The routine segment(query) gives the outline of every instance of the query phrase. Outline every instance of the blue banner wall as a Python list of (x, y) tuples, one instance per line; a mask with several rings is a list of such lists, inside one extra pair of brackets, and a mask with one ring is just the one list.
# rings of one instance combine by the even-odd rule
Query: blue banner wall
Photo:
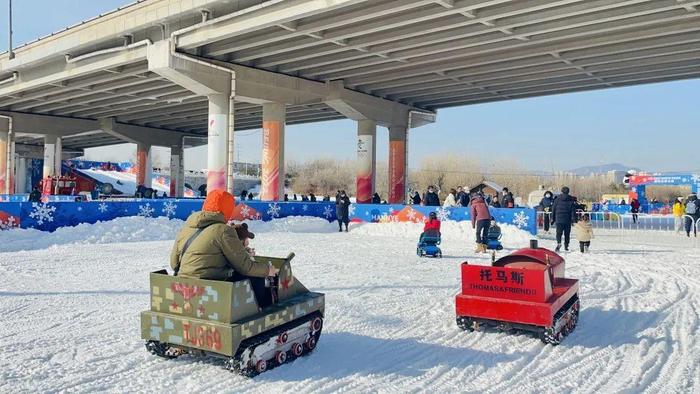
[[(201, 209), (203, 200), (187, 199), (162, 199), (156, 200), (136, 199), (132, 201), (55, 202), (41, 203), (17, 202), (0, 202), (0, 222), (11, 220), (22, 228), (33, 228), (45, 231), (53, 231), (60, 227), (111, 220), (119, 217), (134, 216), (175, 218), (184, 220), (192, 213)], [(430, 212), (435, 211), (441, 220), (467, 221), (471, 220), (469, 208), (448, 208), (394, 205), (353, 204), (350, 207), (350, 219), (354, 222), (397, 222), (404, 221), (421, 222)], [(335, 202), (272, 202), (247, 201), (238, 204), (234, 213), (234, 220), (261, 220), (265, 221), (292, 216), (304, 216), (317, 217), (332, 221), (336, 220)], [(500, 223), (510, 224), (536, 235), (536, 221), (534, 209), (518, 208), (516, 209), (490, 209), (493, 217)]]
[[(433, 207), (414, 205), (387, 205), (365, 204), (351, 204), (350, 209), (350, 220), (354, 222), (423, 222), (430, 212), (436, 212), (438, 218), (442, 221), (452, 220), (457, 221), (471, 221), (470, 208), (457, 207), (453, 208)], [(536, 235), (536, 210), (528, 208), (489, 208), (491, 215), (498, 223), (512, 225)]]

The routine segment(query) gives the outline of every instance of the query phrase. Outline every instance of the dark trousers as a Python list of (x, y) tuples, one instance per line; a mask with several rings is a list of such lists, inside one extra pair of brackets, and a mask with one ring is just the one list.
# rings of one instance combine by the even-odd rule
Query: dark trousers
[(685, 230), (688, 237), (690, 236), (691, 229), (693, 230), (695, 236), (697, 236), (697, 230), (698, 229), (694, 228), (693, 223), (697, 221), (697, 219), (694, 214), (692, 218), (692, 219), (688, 217), (684, 217), (685, 225)]
[(348, 218), (344, 218), (340, 217), (338, 219), (339, 229), (342, 230), (343, 226), (344, 223), (346, 231), (348, 229), (348, 225), (349, 221)]
[(550, 228), (551, 215), (548, 211), (543, 214), (544, 218), (544, 231), (548, 232)]
[(583, 242), (585, 241), (580, 241), (579, 244), (580, 248), (580, 252), (583, 253), (585, 252), (585, 248), (588, 247), (590, 247), (591, 242), (589, 241)]
[(635, 212), (632, 213), (633, 223), (635, 223), (636, 224), (638, 220), (638, 214)]
[(242, 275), (238, 273), (234, 273), (233, 276), (228, 278), (227, 281), (231, 282), (235, 282), (247, 279), (250, 281), (252, 289), (254, 293), (259, 307), (261, 308), (265, 308), (272, 305), (272, 296), (271, 289), (266, 286), (266, 278), (253, 277)]
[(476, 244), (487, 244), (487, 236), (488, 230), (490, 226), (490, 219), (484, 219), (476, 221)]
[(571, 223), (556, 223), (556, 240), (558, 245), (562, 243), (562, 234), (564, 237), (564, 244), (567, 249), (570, 243)]

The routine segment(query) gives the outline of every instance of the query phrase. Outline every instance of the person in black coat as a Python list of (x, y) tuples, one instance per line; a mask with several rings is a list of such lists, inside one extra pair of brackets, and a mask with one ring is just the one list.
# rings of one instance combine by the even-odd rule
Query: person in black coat
[(411, 198), (413, 204), (416, 205), (420, 205), (422, 201), (421, 197), (418, 191), (415, 191), (412, 197)]
[(570, 189), (564, 185), (561, 190), (561, 194), (553, 202), (552, 207), (551, 224), (556, 224), (556, 234), (557, 246), (555, 250), (558, 252), (561, 248), (562, 234), (564, 237), (564, 247), (567, 252), (569, 249), (571, 227), (576, 221), (576, 200), (569, 195)]
[(462, 207), (467, 207), (469, 204), (469, 193), (461, 186), (459, 186), (457, 190), (457, 194), (456, 199), (458, 204)]
[(378, 193), (374, 193), (372, 199), (372, 204), (381, 204), (381, 199)]
[(315, 195), (313, 194), (315, 193), (309, 193), (309, 201), (312, 202), (316, 202), (317, 200)]
[(424, 194), (423, 199), (423, 204), (426, 206), (440, 206), (440, 202), (438, 194), (435, 192), (433, 187), (429, 186), (426, 193)]
[(29, 196), (29, 202), (41, 202), (41, 192), (37, 189), (39, 188), (34, 187), (32, 191)]
[(550, 191), (546, 191), (542, 199), (541, 200), (539, 205), (543, 212), (544, 220), (543, 219), (544, 224), (544, 228), (545, 232), (549, 233), (550, 224), (551, 218), (551, 214), (552, 208), (554, 201), (553, 193)]
[(504, 208), (514, 208), (515, 206), (513, 194), (512, 194), (506, 186), (502, 190), (502, 196), (501, 207)]
[(350, 200), (344, 190), (341, 190), (336, 199), (336, 213), (339, 226), (339, 232), (343, 232), (343, 224), (345, 224), (345, 231), (348, 232), (349, 216), (349, 210)]

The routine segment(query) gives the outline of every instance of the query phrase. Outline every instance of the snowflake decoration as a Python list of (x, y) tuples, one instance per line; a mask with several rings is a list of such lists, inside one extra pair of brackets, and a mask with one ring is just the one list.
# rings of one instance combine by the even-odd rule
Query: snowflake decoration
[(249, 218), (250, 216), (250, 206), (249, 208), (246, 204), (241, 210), (241, 214), (243, 218)]
[(150, 205), (150, 203), (146, 203), (145, 205), (139, 205), (139, 211), (138, 216), (147, 217), (152, 217), (155, 210)]
[(0, 231), (5, 230), (9, 230), (18, 225), (15, 220), (14, 216), (10, 216), (7, 220), (7, 222), (2, 222), (4, 221), (0, 220)]
[(279, 217), (279, 215), (281, 208), (278, 203), (273, 203), (268, 205), (268, 209), (267, 213), (270, 217), (275, 218)]
[(77, 206), (77, 211), (81, 212), (83, 209), (80, 205), (78, 208)]
[(700, 175), (694, 174), (691, 177), (692, 181), (697, 184), (700, 183)]
[(98, 209), (101, 213), (103, 213), (107, 212), (108, 208), (107, 204), (103, 202), (99, 204)]
[(166, 217), (170, 218), (171, 216), (175, 216), (176, 208), (177, 210), (177, 205), (175, 204), (171, 201), (168, 201), (163, 204), (162, 212)]
[(47, 203), (44, 204), (40, 203), (32, 203), (32, 207), (33, 209), (29, 216), (36, 220), (37, 224), (41, 226), (46, 222), (54, 222), (54, 214), (57, 207), (51, 206)]
[(410, 208), (407, 211), (407, 218), (411, 221), (415, 221), (416, 215), (416, 211)]
[(519, 228), (524, 228), (528, 226), (529, 217), (526, 215), (524, 211), (520, 211), (514, 215), (512, 222), (515, 225)]
[(333, 214), (333, 210), (328, 206), (327, 205), (324, 209), (323, 215), (324, 215), (326, 219), (330, 219), (331, 218)]
[(353, 216), (355, 213), (355, 209), (356, 209), (354, 204), (351, 204), (349, 207), (349, 216)]
[(308, 209), (308, 205), (304, 204), (302, 207), (302, 209), (305, 213)]
[(444, 221), (448, 220), (450, 215), (450, 211), (447, 209), (442, 207), (438, 209), (436, 213), (437, 217), (440, 221)]

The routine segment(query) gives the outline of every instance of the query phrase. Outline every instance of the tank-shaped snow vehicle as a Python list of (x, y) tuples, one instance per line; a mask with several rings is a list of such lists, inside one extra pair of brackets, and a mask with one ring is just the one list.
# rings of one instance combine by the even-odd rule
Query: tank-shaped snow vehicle
[(565, 277), (565, 261), (561, 256), (549, 250), (537, 247), (536, 241), (532, 241), (531, 248), (521, 249), (497, 260), (490, 266), (471, 265), (466, 262), (461, 265), (462, 285), (461, 293), (456, 296), (456, 305), (457, 325), (462, 329), (472, 331), (484, 325), (492, 326), (506, 331), (515, 330), (529, 331), (537, 334), (544, 343), (557, 345), (570, 333), (575, 329), (579, 317), (580, 303), (578, 295), (579, 285), (578, 280)]
[(185, 354), (196, 356), (212, 356), (224, 359), (224, 364), (227, 369), (250, 377), (310, 352), (316, 347), (322, 329), (325, 303), (324, 294), (311, 292), (293, 276), (290, 263), (295, 254), (291, 254), (286, 258), (279, 258), (256, 256), (254, 260), (272, 264), (279, 269), (279, 275), (270, 278), (273, 305), (260, 310), (249, 279), (233, 282), (184, 278), (169, 275), (164, 271), (150, 273), (150, 287), (151, 295), (150, 310), (141, 313), (141, 335), (149, 352), (161, 357), (172, 358)]

